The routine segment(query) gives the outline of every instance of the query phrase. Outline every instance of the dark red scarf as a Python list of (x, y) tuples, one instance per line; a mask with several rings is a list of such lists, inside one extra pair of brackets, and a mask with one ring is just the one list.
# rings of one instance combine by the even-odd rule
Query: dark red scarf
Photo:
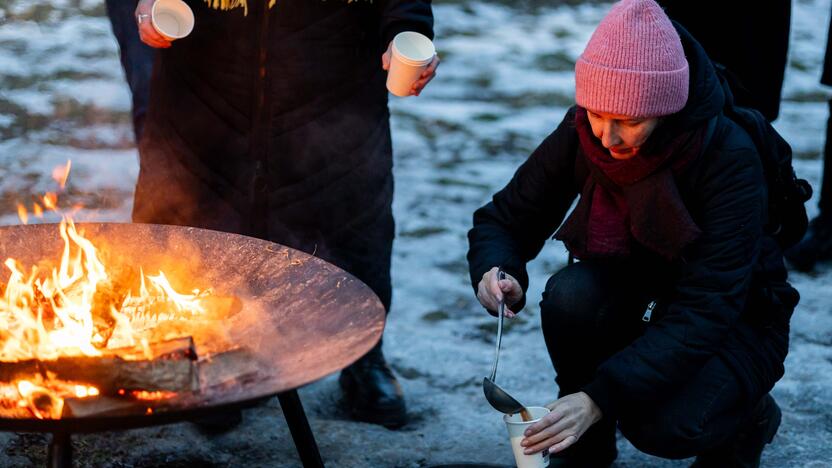
[(654, 131), (663, 133), (652, 135), (636, 156), (627, 160), (614, 159), (593, 133), (584, 108), (578, 108), (575, 120), (581, 151), (589, 171), (577, 207), (554, 236), (565, 243), (572, 254), (579, 258), (628, 256), (633, 240), (669, 260), (677, 258), (683, 248), (702, 234), (681, 200), (674, 177), (683, 171), (701, 152), (706, 130), (704, 125), (692, 130), (674, 131), (664, 126)]

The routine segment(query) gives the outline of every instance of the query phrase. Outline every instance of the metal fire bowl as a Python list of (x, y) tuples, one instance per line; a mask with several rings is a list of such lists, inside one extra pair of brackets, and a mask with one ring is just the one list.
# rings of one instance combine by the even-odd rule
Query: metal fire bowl
[[(196, 228), (145, 224), (94, 223), (76, 225), (99, 249), (106, 264), (142, 266), (147, 275), (163, 270), (175, 288), (186, 291), (196, 288), (214, 287), (218, 294), (234, 294), (244, 301), (242, 311), (222, 324), (234, 342), (254, 352), (263, 364), (255, 379), (231, 385), (217, 386), (192, 394), (183, 394), (156, 406), (150, 404), (153, 414), (130, 414), (48, 420), (29, 418), (0, 418), (0, 431), (19, 431), (83, 433), (166, 424), (213, 413), (222, 408), (239, 408), (260, 399), (310, 383), (349, 365), (371, 349), (379, 340), (384, 327), (385, 311), (377, 296), (361, 281), (330, 263), (288, 247), (251, 237)], [(29, 268), (43, 259), (59, 259), (63, 246), (57, 224), (0, 227), (0, 260), (13, 257)], [(197, 335), (197, 351), (202, 354), (212, 343), (201, 343)], [(3, 267), (0, 282), (6, 283), (10, 272)]]

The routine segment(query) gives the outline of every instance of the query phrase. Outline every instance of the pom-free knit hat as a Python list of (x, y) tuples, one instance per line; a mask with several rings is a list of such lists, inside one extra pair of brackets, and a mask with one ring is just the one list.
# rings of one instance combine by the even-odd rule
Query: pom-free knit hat
[(577, 61), (575, 71), (577, 105), (589, 110), (640, 118), (658, 117), (675, 113), (682, 109), (687, 101), (689, 88), (689, 68), (679, 36), (668, 17), (654, 0), (623, 0), (614, 5), (595, 30), (584, 51)]

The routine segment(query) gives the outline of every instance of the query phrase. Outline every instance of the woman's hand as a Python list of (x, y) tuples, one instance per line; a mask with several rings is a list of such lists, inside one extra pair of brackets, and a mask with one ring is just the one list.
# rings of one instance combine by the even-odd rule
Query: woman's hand
[[(428, 66), (422, 73), (417, 81), (413, 84), (410, 95), (418, 96), (426, 85), (435, 77), (440, 60), (437, 53)], [(382, 68), (387, 71), (389, 71), (392, 54), (392, 40), (388, 45), (387, 49), (382, 56)]]
[(511, 318), (517, 314), (508, 308), (517, 303), (523, 296), (523, 291), (518, 281), (510, 275), (506, 274), (506, 278), (498, 281), (497, 275), (499, 270), (497, 266), (484, 274), (478, 285), (477, 297), (480, 303), (494, 316), (496, 316), (499, 306), (500, 301), (505, 297), (505, 316)]
[(545, 406), (552, 411), (539, 421), (526, 428), (525, 436), (521, 443), (524, 448), (524, 453), (528, 455), (548, 449), (550, 453), (557, 453), (567, 448), (579, 440), (589, 427), (601, 419), (602, 415), (598, 407), (586, 393), (580, 392), (565, 396)]
[(140, 37), (142, 41), (149, 46), (155, 48), (169, 48), (171, 45), (171, 41), (162, 36), (153, 26), (151, 22), (151, 15), (152, 7), (156, 0), (140, 0), (135, 11), (135, 16), (137, 23)]

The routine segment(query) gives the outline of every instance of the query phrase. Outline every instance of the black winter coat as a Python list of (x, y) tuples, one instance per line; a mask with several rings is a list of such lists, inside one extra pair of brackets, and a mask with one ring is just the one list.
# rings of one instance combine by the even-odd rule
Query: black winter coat
[[(722, 355), (735, 371), (749, 399), (762, 397), (782, 375), (788, 344), (788, 320), (797, 301), (797, 292), (787, 284), (782, 255), (774, 241), (763, 233), (766, 211), (765, 183), (759, 156), (749, 136), (737, 125), (721, 115), (725, 96), (706, 53), (685, 30), (679, 30), (691, 70), (691, 94), (685, 107), (676, 117), (684, 129), (715, 122), (715, 128), (702, 154), (676, 180), (683, 201), (703, 234), (683, 251), (680, 259), (669, 263), (644, 249), (634, 249), (631, 257), (639, 264), (655, 264), (660, 277), (672, 278), (670, 290), (659, 299), (663, 312), (642, 336), (601, 365), (593, 382), (584, 389), (607, 415), (624, 405), (654, 402), (682, 386), (711, 356)], [(521, 166), (506, 187), (493, 196), (493, 200), (474, 213), (474, 226), (469, 233), (470, 249), (468, 255), (472, 283), (475, 289), (484, 272), (498, 265), (519, 280), (525, 291), (529, 282), (525, 264), (535, 257), (562, 221), (573, 202), (580, 193), (586, 176), (576, 162), (583, 160), (574, 123), (574, 108)]]
[(355, 274), (373, 288), (389, 306), (389, 263), (394, 230), (391, 205), (393, 191), (391, 146), (385, 72), (381, 68), (381, 55), (396, 33), (409, 29), (432, 37), (431, 0), (384, 0), (348, 2), (344, 0), (279, 0), (272, 9), (266, 9), (267, 0), (249, 0), (248, 16), (240, 9), (221, 11), (208, 8), (202, 0), (186, 0), (196, 14), (193, 33), (160, 52), (154, 67), (149, 108), (140, 147), (141, 160), (133, 214), (134, 221), (195, 226), (261, 237), (313, 253)]

